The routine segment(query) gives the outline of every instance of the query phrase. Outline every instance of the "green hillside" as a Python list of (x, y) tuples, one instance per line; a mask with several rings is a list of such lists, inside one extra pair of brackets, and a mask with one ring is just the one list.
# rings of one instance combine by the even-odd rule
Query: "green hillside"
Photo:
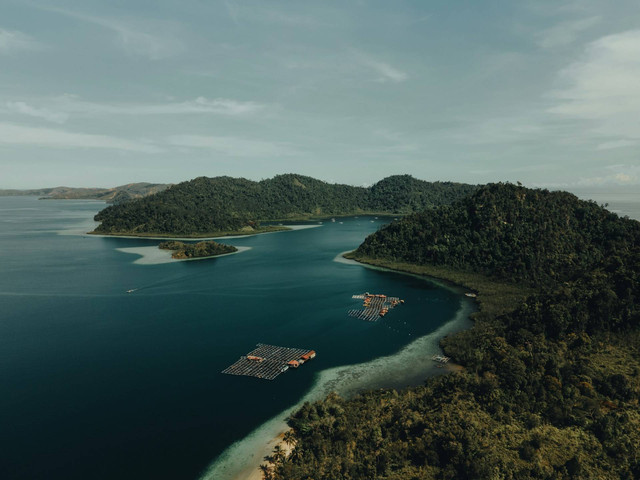
[(254, 231), (264, 221), (356, 214), (368, 212), (398, 214), (414, 212), (425, 208), (448, 203), (472, 192), (476, 187), (464, 184), (420, 181), (407, 175), (390, 177), (369, 188), (328, 183), (300, 175), (288, 174), (257, 182), (241, 178), (221, 177), (210, 178), (204, 177), (181, 183), (155, 195), (118, 205), (111, 206), (98, 213), (95, 218), (100, 224), (95, 233), (123, 234), (203, 235), (220, 232)]
[(569, 279), (577, 273), (589, 270), (609, 256), (627, 252), (629, 245), (638, 240), (637, 222), (622, 220), (593, 202), (581, 201), (570, 193), (531, 189), (509, 184), (489, 184), (453, 205), (419, 213), (392, 224), (366, 239), (357, 251), (358, 255), (376, 258), (396, 259), (415, 264), (444, 265), (462, 270), (468, 270), (497, 278), (537, 285)]
[(581, 201), (569, 194), (501, 184), (483, 186), (473, 195), (446, 206), (401, 219), (369, 237), (352, 256), (362, 261), (419, 273), (435, 274), (475, 289), (481, 309), (473, 327), (443, 340), (444, 351), (465, 368), (460, 372), (429, 379), (423, 387), (367, 392), (347, 401), (333, 394), (324, 401), (306, 405), (292, 416), (287, 440), (296, 446), (289, 457), (274, 451), (272, 467), (265, 467), (266, 478), (275, 480), (308, 479), (631, 479), (640, 477), (640, 222), (618, 217), (593, 203)]

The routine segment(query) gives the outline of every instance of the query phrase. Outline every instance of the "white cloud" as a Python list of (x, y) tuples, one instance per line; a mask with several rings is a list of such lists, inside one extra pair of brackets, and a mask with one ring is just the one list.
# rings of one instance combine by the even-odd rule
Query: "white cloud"
[(606, 168), (602, 175), (592, 177), (580, 178), (575, 185), (582, 186), (613, 186), (634, 185), (640, 183), (640, 166), (622, 165), (613, 165)]
[(31, 37), (18, 31), (13, 31), (2, 29), (0, 27), (0, 54), (7, 54), (21, 50), (38, 50), (42, 46)]
[(6, 106), (10, 111), (46, 120), (50, 122), (61, 124), (65, 122), (69, 116), (65, 113), (54, 112), (46, 109), (38, 108), (29, 105), (23, 102), (19, 101), (17, 102), (7, 102)]
[(133, 141), (111, 136), (70, 132), (65, 130), (33, 127), (4, 123), (0, 123), (0, 145), (27, 146), (54, 148), (86, 148), (109, 149), (143, 153), (157, 153), (162, 150), (157, 147), (148, 143)]
[(191, 114), (217, 114), (233, 116), (249, 115), (260, 111), (266, 106), (253, 102), (245, 102), (222, 98), (214, 99), (209, 99), (202, 97), (182, 102), (171, 102), (159, 104), (104, 104), (81, 101), (72, 96), (65, 96), (60, 99), (60, 107), (71, 113), (88, 114), (152, 115)]
[(565, 86), (550, 95), (558, 103), (548, 111), (565, 117), (592, 121), (592, 133), (609, 137), (609, 141), (640, 139), (640, 62), (640, 30), (633, 30), (601, 38), (587, 46), (581, 59), (575, 62), (560, 72), (560, 80)]
[(264, 2), (240, 2), (232, 0), (224, 0), (225, 7), (230, 18), (237, 25), (244, 23), (275, 25), (287, 28), (314, 28), (329, 27), (333, 29), (344, 23), (345, 19), (344, 9), (334, 9), (321, 2), (313, 5), (308, 4), (297, 13), (293, 10), (297, 9), (295, 3), (290, 4), (285, 8), (281, 10), (272, 4)]
[(158, 60), (173, 56), (185, 50), (185, 45), (177, 36), (173, 23), (164, 21), (160, 22), (156, 21), (135, 22), (131, 20), (124, 21), (112, 18), (94, 16), (60, 8), (40, 6), (41, 9), (57, 13), (105, 28), (115, 33), (117, 44), (126, 52), (131, 55), (142, 56), (152, 60)]
[(601, 17), (596, 16), (576, 20), (561, 22), (548, 29), (541, 32), (537, 35), (537, 44), (544, 48), (552, 48), (561, 47), (573, 43), (578, 37), (580, 33), (594, 26), (601, 21)]
[(160, 36), (145, 32), (129, 28), (122, 24), (112, 21), (108, 21), (100, 20), (99, 24), (116, 32), (119, 44), (128, 54), (144, 56), (152, 60), (157, 60), (173, 56), (181, 52), (185, 49), (183, 43), (171, 34), (164, 36)]
[(35, 107), (22, 101), (7, 102), (7, 106), (11, 111), (36, 117), (58, 123), (63, 123), (71, 116), (91, 117), (105, 115), (125, 115), (129, 116), (158, 115), (207, 114), (230, 116), (247, 116), (263, 111), (265, 105), (249, 101), (246, 102), (223, 98), (209, 99), (202, 97), (181, 102), (172, 102), (149, 104), (132, 103), (128, 104), (118, 103), (100, 103), (84, 101), (73, 95), (64, 95), (51, 99), (39, 100), (39, 104), (43, 104), (47, 107)]
[(270, 157), (287, 156), (296, 154), (295, 150), (290, 144), (278, 142), (273, 142), (226, 136), (213, 136), (185, 134), (169, 136), (168, 141), (170, 145), (180, 147), (207, 149), (226, 155), (236, 157)]
[(628, 147), (637, 146), (640, 142), (636, 141), (624, 140), (616, 140), (614, 141), (610, 141), (599, 144), (596, 148), (599, 150), (607, 150), (619, 148), (623, 148)]
[(379, 77), (375, 81), (384, 82), (390, 82), (397, 83), (402, 82), (408, 79), (408, 74), (386, 63), (360, 52), (354, 52), (357, 58), (361, 64), (373, 70)]

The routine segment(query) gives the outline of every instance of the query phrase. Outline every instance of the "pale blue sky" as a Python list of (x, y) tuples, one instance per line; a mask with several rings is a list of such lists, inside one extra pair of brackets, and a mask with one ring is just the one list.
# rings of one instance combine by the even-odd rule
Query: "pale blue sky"
[(369, 184), (391, 174), (408, 173), (422, 179), (470, 182), (520, 181), (530, 186), (580, 188), (640, 185), (640, 4), (637, 0), (595, 1), (366, 1), (164, 0), (142, 1), (46, 1), (0, 0), (0, 188), (31, 188), (47, 186), (110, 186), (137, 181), (176, 182), (199, 176), (230, 175), (258, 179), (292, 171), (339, 183)]

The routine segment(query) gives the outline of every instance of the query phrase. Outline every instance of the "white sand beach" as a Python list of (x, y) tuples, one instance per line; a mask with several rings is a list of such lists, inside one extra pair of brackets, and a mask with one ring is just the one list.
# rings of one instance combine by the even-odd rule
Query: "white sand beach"
[(138, 247), (116, 248), (116, 250), (124, 253), (137, 255), (140, 257), (133, 261), (134, 264), (143, 265), (153, 265), (178, 262), (191, 261), (195, 261), (221, 257), (238, 254), (251, 249), (253, 247), (246, 247), (242, 246), (238, 247), (236, 252), (213, 256), (184, 259), (175, 259), (171, 256), (173, 252), (172, 250), (161, 249), (156, 246), (146, 246), (142, 247)]

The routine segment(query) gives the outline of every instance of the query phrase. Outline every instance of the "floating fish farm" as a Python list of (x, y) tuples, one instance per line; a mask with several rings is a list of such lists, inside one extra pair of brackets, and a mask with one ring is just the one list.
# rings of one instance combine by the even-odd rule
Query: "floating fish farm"
[(277, 376), (291, 368), (296, 368), (308, 361), (316, 357), (316, 353), (314, 350), (284, 347), (264, 344), (257, 344), (257, 348), (242, 357), (236, 362), (220, 373), (233, 375), (248, 376), (269, 380), (274, 380)]
[(396, 297), (390, 297), (383, 294), (371, 294), (367, 292), (366, 293), (351, 296), (354, 299), (363, 300), (363, 309), (353, 309), (348, 311), (348, 315), (359, 319), (372, 322), (378, 320), (378, 318), (383, 317), (393, 308), (405, 302)]

